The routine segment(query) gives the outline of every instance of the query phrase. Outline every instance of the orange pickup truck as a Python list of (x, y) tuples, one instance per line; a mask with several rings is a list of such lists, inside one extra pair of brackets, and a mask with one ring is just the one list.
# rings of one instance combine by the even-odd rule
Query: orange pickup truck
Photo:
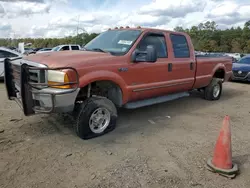
[(19, 104), (26, 116), (42, 113), (71, 113), (76, 120), (75, 129), (78, 136), (84, 139), (88, 139), (96, 137), (112, 131), (116, 127), (117, 111), (118, 108), (123, 108), (132, 109), (172, 100), (189, 95), (189, 91), (196, 89), (204, 92), (204, 98), (208, 100), (219, 100), (222, 90), (222, 83), (230, 78), (232, 74), (232, 59), (229, 57), (209, 57), (195, 56), (195, 52), (190, 37), (185, 33), (146, 28), (129, 28), (112, 29), (104, 32), (85, 45), (84, 49), (80, 51), (68, 51), (44, 53), (25, 57), (21, 59), (5, 60), (5, 83), (9, 100), (14, 100)]

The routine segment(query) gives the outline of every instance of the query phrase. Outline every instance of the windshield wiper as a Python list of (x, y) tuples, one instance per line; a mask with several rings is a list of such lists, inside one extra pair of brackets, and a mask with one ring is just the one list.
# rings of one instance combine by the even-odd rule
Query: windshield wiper
[(110, 53), (100, 48), (94, 48), (92, 49), (87, 49), (91, 51), (96, 51), (106, 53)]
[(114, 52), (106, 51), (100, 48), (93, 48), (91, 49), (83, 48), (84, 51), (93, 51), (97, 52), (108, 53), (112, 55), (113, 55), (117, 54)]

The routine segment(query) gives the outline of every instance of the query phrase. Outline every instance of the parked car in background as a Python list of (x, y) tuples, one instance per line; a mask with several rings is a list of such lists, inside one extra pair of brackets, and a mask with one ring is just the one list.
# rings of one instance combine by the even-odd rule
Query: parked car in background
[(18, 57), (22, 57), (22, 54), (17, 52), (17, 51), (9, 49), (4, 47), (0, 47), (0, 80), (3, 80), (4, 76), (4, 59), (7, 58), (11, 59), (14, 58)]
[(37, 51), (38, 51), (42, 49), (43, 48), (33, 48), (34, 55)]
[(17, 51), (19, 50), (15, 47), (7, 47), (10, 49), (16, 51)]
[(227, 55), (234, 58), (234, 59), (238, 61), (242, 56), (242, 54), (238, 53), (226, 53), (226, 55)]
[(36, 52), (36, 54), (49, 52), (53, 49), (51, 48), (43, 48), (39, 50)]
[(69, 44), (71, 45), (60, 45), (53, 48), (52, 49), (51, 51), (61, 51), (76, 50), (81, 50), (81, 49), (80, 45), (73, 45)]
[(238, 61), (234, 63), (233, 64), (233, 69), (232, 67), (233, 73), (231, 80), (232, 78), (232, 80), (245, 81), (250, 81), (250, 55), (246, 56), (245, 56)]
[(29, 55), (27, 54), (32, 54), (33, 53), (34, 54), (35, 53), (33, 49), (31, 48), (29, 48), (25, 47), (24, 50), (24, 54)]

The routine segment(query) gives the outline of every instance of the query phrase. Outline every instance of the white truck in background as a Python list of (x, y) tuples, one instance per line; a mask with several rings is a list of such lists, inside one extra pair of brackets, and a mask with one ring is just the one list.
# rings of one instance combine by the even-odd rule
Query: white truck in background
[(56, 51), (61, 51), (76, 50), (81, 50), (81, 46), (79, 45), (74, 45), (71, 44), (67, 45), (59, 45), (53, 48), (52, 48), (51, 52)]

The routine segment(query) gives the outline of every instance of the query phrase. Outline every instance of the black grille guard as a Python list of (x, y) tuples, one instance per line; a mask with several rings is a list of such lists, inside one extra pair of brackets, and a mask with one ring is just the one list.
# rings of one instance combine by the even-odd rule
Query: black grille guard
[[(12, 66), (11, 65), (11, 61), (17, 60), (22, 58), (17, 58), (11, 60), (7, 58), (7, 59), (4, 60), (4, 68), (5, 74), (4, 78), (5, 82), (5, 86), (7, 91), (7, 95), (10, 101), (11, 100), (15, 100), (22, 109), (24, 113), (25, 116), (34, 115), (32, 114), (41, 113), (51, 113), (53, 112), (55, 107), (54, 100), (55, 96), (58, 95), (66, 94), (74, 92), (78, 89), (79, 85), (79, 77), (78, 73), (76, 69), (71, 67), (60, 67), (56, 68), (38, 67), (31, 67), (25, 63), (21, 65), (20, 78), (20, 98), (18, 98), (15, 85)], [(29, 70), (72, 70), (74, 73), (76, 77), (76, 81), (74, 82), (69, 82), (61, 84), (58, 84), (48, 85), (48, 83), (34, 83), (30, 82), (30, 77)], [(33, 94), (38, 94), (36, 93), (50, 95), (52, 103), (52, 107), (48, 109), (45, 109), (39, 106), (35, 106), (35, 100), (33, 100)], [(62, 91), (56, 93), (43, 91), (45, 90), (42, 89), (57, 86), (66, 86), (64, 85), (69, 85), (74, 86), (69, 89), (62, 89)]]

